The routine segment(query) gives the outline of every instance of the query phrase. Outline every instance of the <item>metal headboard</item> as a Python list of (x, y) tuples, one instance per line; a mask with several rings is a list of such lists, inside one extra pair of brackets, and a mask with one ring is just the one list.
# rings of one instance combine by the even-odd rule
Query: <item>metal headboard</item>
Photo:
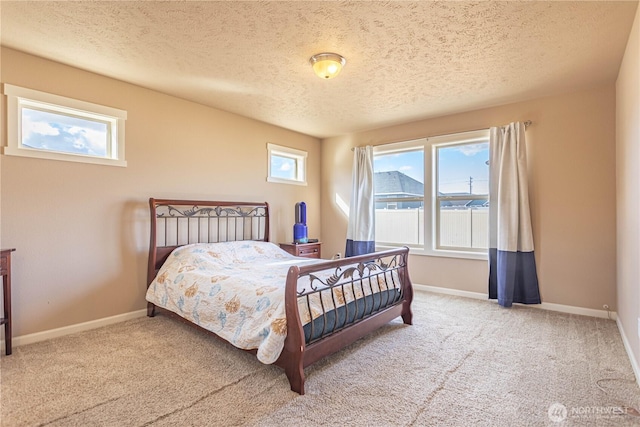
[(195, 201), (159, 199), (149, 198), (151, 225), (147, 286), (153, 281), (159, 269), (173, 250), (180, 246), (196, 243), (212, 243), (229, 241), (250, 240), (269, 241), (269, 208), (267, 202), (257, 202)]

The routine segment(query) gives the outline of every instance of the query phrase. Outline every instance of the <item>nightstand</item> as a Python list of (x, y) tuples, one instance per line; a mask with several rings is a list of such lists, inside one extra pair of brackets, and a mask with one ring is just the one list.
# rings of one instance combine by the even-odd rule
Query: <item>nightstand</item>
[(314, 243), (301, 243), (297, 244), (293, 243), (280, 243), (280, 247), (287, 252), (295, 256), (301, 257), (314, 258), (321, 258), (321, 242)]

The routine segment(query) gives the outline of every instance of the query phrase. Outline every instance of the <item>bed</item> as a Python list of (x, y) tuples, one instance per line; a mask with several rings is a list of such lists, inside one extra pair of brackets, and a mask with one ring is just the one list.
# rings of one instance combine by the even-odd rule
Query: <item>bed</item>
[(283, 368), (293, 391), (304, 395), (304, 368), (318, 360), (335, 352), (400, 316), (405, 324), (412, 324), (411, 304), (413, 293), (407, 268), (408, 248), (400, 248), (338, 260), (324, 260), (295, 257), (269, 242), (269, 204), (263, 203), (170, 200), (150, 198), (151, 225), (147, 288), (148, 316), (152, 317), (159, 313), (172, 316), (213, 334), (239, 348), (254, 353), (262, 363), (272, 363)]

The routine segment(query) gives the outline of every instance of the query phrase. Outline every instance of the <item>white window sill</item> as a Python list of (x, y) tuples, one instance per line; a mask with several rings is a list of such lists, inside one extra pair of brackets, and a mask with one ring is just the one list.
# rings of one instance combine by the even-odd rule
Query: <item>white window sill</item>
[(267, 182), (296, 185), (305, 186), (306, 186), (308, 182), (304, 181), (301, 181), (291, 180), (279, 178), (271, 177), (267, 177)]
[[(457, 251), (435, 250), (428, 250), (410, 247), (409, 255), (425, 256), (436, 257), (451, 258), (475, 260), (479, 260), (488, 261), (488, 253), (468, 252)], [(376, 245), (376, 250), (381, 250), (397, 248), (399, 246), (394, 246)]]
[(104, 158), (78, 155), (53, 152), (11, 147), (3, 147), (2, 153), (6, 155), (14, 156), (35, 158), (53, 160), (77, 162), (113, 166), (126, 167), (128, 163), (124, 160), (110, 159)]

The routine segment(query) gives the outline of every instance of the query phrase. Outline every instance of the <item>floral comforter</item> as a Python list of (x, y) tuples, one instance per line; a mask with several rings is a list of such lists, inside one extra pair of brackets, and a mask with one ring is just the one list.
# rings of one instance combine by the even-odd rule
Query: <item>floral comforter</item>
[[(233, 242), (194, 244), (183, 246), (173, 251), (148, 289), (146, 298), (149, 302), (178, 314), (182, 317), (218, 335), (241, 349), (257, 349), (257, 357), (262, 363), (269, 364), (275, 362), (283, 349), (287, 330), (284, 295), (287, 272), (292, 265), (306, 265), (321, 262), (323, 260), (294, 257), (272, 243), (256, 241), (239, 241)], [(324, 313), (327, 308), (335, 308), (356, 299), (388, 288), (387, 284), (379, 278), (363, 287), (338, 287), (312, 295), (310, 299), (298, 298), (298, 306), (302, 323), (306, 324)], [(322, 279), (328, 278), (335, 270), (314, 273)], [(300, 291), (306, 286), (302, 281), (298, 285)]]
[(237, 347), (244, 349), (258, 349), (257, 356), (260, 361), (267, 364), (275, 362), (281, 353), (286, 335), (284, 292), (287, 272), (291, 265), (307, 265), (321, 260), (294, 257), (271, 242), (239, 241), (218, 243), (185, 245), (175, 250), (160, 269), (156, 278), (149, 287), (146, 296), (147, 301), (176, 313), (194, 323), (217, 334)]

